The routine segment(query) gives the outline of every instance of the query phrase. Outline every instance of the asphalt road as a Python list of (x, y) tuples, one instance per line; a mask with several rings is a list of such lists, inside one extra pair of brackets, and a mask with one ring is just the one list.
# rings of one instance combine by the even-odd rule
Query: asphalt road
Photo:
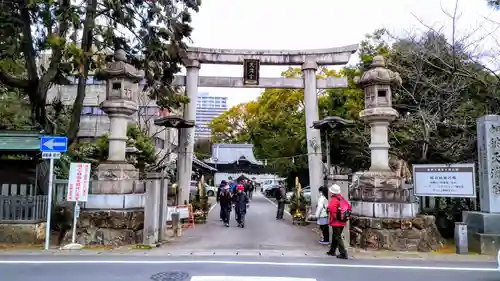
[(315, 251), (324, 254), (328, 249), (324, 246), (318, 243), (319, 237), (310, 230), (314, 227), (299, 227), (292, 225), (290, 216), (285, 214), (286, 221), (276, 220), (276, 206), (266, 198), (259, 192), (255, 192), (246, 216), (245, 228), (242, 229), (238, 227), (234, 217), (234, 210), (231, 214), (230, 228), (226, 228), (220, 220), (220, 206), (216, 206), (209, 214), (206, 225), (196, 225), (194, 229), (189, 229), (185, 230), (182, 236), (176, 239), (173, 243), (166, 245), (159, 250), (165, 253), (183, 251), (205, 251), (209, 252), (228, 251), (253, 251), (257, 250), (278, 251), (293, 251), (298, 252)]
[(59, 256), (16, 256), (8, 257), (2, 256), (0, 260), (1, 280), (18, 281), (26, 280), (49, 281), (110, 281), (114, 280), (127, 281), (281, 281), (330, 281), (339, 279), (353, 281), (412, 281), (435, 280), (472, 281), (500, 281), (500, 272), (494, 263), (463, 263), (447, 264), (435, 263), (431, 265), (424, 262), (413, 261), (409, 264), (397, 261), (378, 262), (363, 260), (340, 260), (310, 259), (302, 258), (298, 259), (276, 258), (269, 259), (240, 257), (230, 259), (199, 258), (185, 259), (152, 257), (109, 257), (68, 256), (63, 258)]

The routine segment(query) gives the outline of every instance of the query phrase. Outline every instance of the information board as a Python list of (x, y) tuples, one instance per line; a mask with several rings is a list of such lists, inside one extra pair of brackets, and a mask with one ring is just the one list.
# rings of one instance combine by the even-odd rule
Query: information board
[(475, 175), (474, 163), (470, 164), (453, 164), (447, 165), (443, 164), (413, 165), (413, 181), (416, 196), (456, 197), (469, 197), (476, 198)]

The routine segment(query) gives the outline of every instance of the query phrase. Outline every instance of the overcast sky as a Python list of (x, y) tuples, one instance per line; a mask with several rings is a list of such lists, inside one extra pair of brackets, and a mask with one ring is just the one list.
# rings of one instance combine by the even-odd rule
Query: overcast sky
[[(363, 40), (364, 35), (382, 27), (388, 28), (392, 33), (402, 33), (406, 30), (423, 28), (416, 16), (429, 25), (439, 26), (446, 25), (449, 33), (450, 22), (441, 8), (452, 12), (455, 4), (455, 0), (310, 0), (203, 0), (200, 12), (194, 16), (193, 46), (218, 48), (259, 49), (313, 49), (335, 47), (358, 43)], [(492, 25), (485, 18), (496, 19), (500, 22), (500, 13), (491, 11), (486, 5), (484, 0), (459, 0), (459, 9), (461, 16), (458, 28), (464, 34), (480, 25)], [(229, 106), (256, 99), (263, 89), (200, 88), (200, 92), (208, 92), (212, 95), (228, 96)], [(241, 77), (243, 73), (243, 66), (211, 65), (201, 65), (200, 76), (226, 76)], [(261, 77), (278, 77), (286, 66), (261, 66)]]

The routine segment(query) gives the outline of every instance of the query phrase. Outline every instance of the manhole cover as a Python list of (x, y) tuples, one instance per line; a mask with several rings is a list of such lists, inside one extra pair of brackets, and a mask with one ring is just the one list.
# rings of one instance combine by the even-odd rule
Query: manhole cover
[(182, 272), (171, 271), (167, 272), (163, 272), (155, 274), (150, 277), (151, 280), (156, 281), (187, 281), (190, 276), (187, 272)]

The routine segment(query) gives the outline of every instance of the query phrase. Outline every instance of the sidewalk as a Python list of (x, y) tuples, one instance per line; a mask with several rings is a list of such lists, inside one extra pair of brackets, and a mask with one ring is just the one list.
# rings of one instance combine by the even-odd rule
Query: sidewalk
[[(201, 257), (205, 256), (218, 257), (236, 256), (249, 257), (283, 257), (287, 258), (294, 257), (303, 257), (332, 259), (326, 255), (324, 251), (278, 250), (228, 250), (223, 249), (214, 251), (204, 249), (196, 251), (176, 249), (170, 251), (168, 243), (159, 248), (145, 249), (134, 249), (133, 246), (110, 249), (98, 249), (100, 248), (77, 250), (73, 251), (53, 249), (47, 251), (40, 249), (26, 249), (0, 250), (0, 260), (13, 256), (105, 256), (158, 257)], [(358, 249), (349, 249), (351, 259), (368, 260), (405, 260), (436, 261), (459, 262), (495, 262), (497, 257), (491, 256), (474, 254), (464, 255), (436, 253), (410, 252), (373, 251)]]

